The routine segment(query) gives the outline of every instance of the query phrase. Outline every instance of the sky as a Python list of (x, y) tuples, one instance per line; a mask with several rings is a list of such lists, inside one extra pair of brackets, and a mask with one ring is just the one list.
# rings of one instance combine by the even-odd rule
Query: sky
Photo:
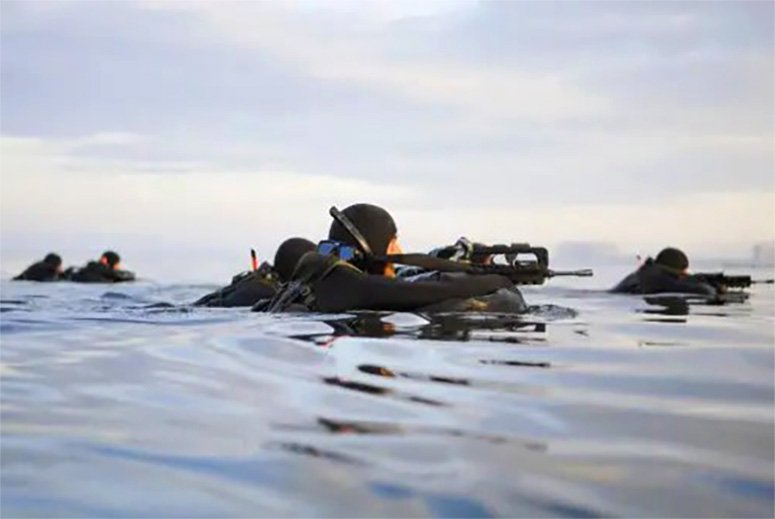
[(455, 241), (460, 235), (486, 242), (525, 242), (553, 246), (569, 241), (612, 241), (625, 253), (655, 253), (666, 244), (680, 246), (691, 255), (747, 256), (753, 244), (775, 238), (775, 47), (773, 2), (639, 2), (309, 1), (1, 1), (0, 6), (0, 257), (7, 272), (56, 249), (71, 263), (80, 263), (109, 247), (120, 251), (127, 265), (155, 277), (186, 270), (224, 276), (244, 268), (251, 245), (266, 259), (286, 236), (324, 239), (330, 224), (327, 208), (365, 201), (381, 205), (394, 215), (405, 250), (421, 250)]

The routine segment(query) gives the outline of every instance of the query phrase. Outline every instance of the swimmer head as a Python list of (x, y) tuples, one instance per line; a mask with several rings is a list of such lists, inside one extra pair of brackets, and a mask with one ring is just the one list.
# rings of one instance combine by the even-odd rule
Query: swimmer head
[(660, 251), (655, 260), (655, 263), (670, 270), (680, 274), (684, 274), (688, 271), (689, 263), (688, 258), (684, 252), (676, 248), (668, 247)]
[[(387, 254), (398, 254), (401, 250), (397, 237), (397, 227), (391, 215), (383, 208), (370, 204), (360, 203), (348, 207), (341, 212), (357, 229), (363, 235), (374, 256), (383, 256)], [(329, 239), (352, 245), (358, 246), (357, 241), (340, 222), (335, 219), (332, 223), (329, 232)], [(371, 265), (361, 265), (370, 273), (390, 276), (394, 274), (391, 264), (375, 264)]]
[(54, 253), (49, 253), (44, 258), (43, 262), (55, 268), (60, 273), (62, 269), (62, 259), (58, 254)]
[(316, 245), (312, 242), (303, 238), (295, 237), (286, 240), (279, 246), (274, 259), (274, 268), (280, 278), (283, 282), (290, 280), (296, 266), (301, 257), (308, 252), (315, 250)]
[(104, 265), (108, 266), (112, 269), (119, 269), (121, 260), (119, 255), (115, 251), (108, 250), (103, 253), (99, 261)]

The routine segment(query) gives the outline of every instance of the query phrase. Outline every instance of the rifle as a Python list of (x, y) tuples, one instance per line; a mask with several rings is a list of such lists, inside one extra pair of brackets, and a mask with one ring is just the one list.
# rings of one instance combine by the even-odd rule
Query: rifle
[[(528, 244), (520, 244), (488, 246), (471, 244), (471, 256), (476, 252), (481, 256), (506, 255), (508, 264), (485, 263), (470, 263), (470, 259), (466, 261), (457, 261), (432, 255), (415, 253), (378, 256), (374, 255), (365, 239), (352, 222), (335, 207), (331, 207), (329, 214), (341, 224), (353, 238), (358, 246), (360, 255), (366, 262), (392, 263), (417, 267), (428, 271), (451, 272), (460, 272), (473, 275), (494, 274), (505, 276), (516, 285), (534, 285), (543, 284), (548, 278), (560, 276), (571, 276), (590, 277), (594, 272), (590, 269), (570, 271), (556, 271), (549, 269), (549, 257), (547, 249), (543, 247), (533, 247)], [(535, 258), (527, 261), (519, 259), (520, 255), (530, 255)]]
[(775, 280), (769, 279), (754, 280), (750, 275), (726, 275), (722, 272), (714, 273), (697, 273), (690, 276), (700, 281), (706, 283), (721, 291), (728, 289), (742, 289), (749, 288), (753, 284), (773, 284)]
[(459, 272), (476, 275), (493, 274), (504, 276), (516, 285), (541, 285), (549, 278), (563, 276), (592, 277), (594, 272), (590, 269), (584, 269), (568, 271), (558, 271), (548, 268), (548, 252), (543, 248), (536, 248), (547, 261), (514, 261), (508, 264), (474, 264), (463, 261), (455, 261), (422, 254), (410, 254), (388, 255), (380, 259), (381, 261), (417, 267), (428, 271), (451, 272)]

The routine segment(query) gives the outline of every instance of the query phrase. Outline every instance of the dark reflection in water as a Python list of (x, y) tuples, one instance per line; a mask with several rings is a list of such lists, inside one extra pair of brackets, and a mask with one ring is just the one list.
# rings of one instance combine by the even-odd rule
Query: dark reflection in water
[[(474, 318), (465, 314), (438, 314), (428, 316), (429, 323), (420, 329), (418, 337), (422, 339), (465, 341), (471, 340), (473, 333), (482, 331), (531, 332), (544, 333), (546, 329), (546, 323), (530, 321), (531, 316), (505, 315), (481, 315)], [(508, 338), (514, 342), (519, 342), (518, 336), (513, 335)]]
[(388, 423), (370, 422), (344, 421), (321, 417), (317, 419), (318, 424), (328, 432), (336, 434), (406, 434), (405, 428), (397, 425)]
[(386, 314), (376, 312), (372, 313), (368, 312), (364, 312), (347, 319), (341, 319), (326, 321), (334, 330), (333, 336), (337, 337), (342, 336), (352, 336), (376, 338), (382, 338), (394, 336), (396, 332), (395, 325), (389, 322), (382, 321), (382, 317)]
[(478, 361), (482, 364), (501, 365), (519, 367), (543, 368), (547, 368), (551, 367), (551, 363), (547, 362), (530, 362), (524, 361), (504, 360), (485, 359)]
[(28, 305), (29, 301), (22, 300), (4, 299), (0, 299), (0, 305)]
[(340, 463), (355, 465), (364, 465), (365, 463), (354, 457), (346, 455), (336, 452), (319, 448), (311, 445), (294, 442), (285, 442), (271, 443), (271, 442), (266, 445), (267, 448), (277, 448), (295, 454), (299, 454), (318, 458), (322, 458)]
[[(702, 315), (712, 315), (723, 317), (737, 315), (747, 307), (741, 305), (748, 300), (749, 295), (743, 292), (732, 292), (713, 298), (689, 295), (659, 295), (647, 296), (643, 298), (645, 302), (655, 308), (637, 310), (643, 313), (670, 316), (686, 316), (701, 309)], [(709, 307), (715, 308), (724, 307), (728, 311), (716, 311), (710, 312), (705, 309)], [(686, 322), (681, 320), (676, 322)]]
[[(654, 296), (652, 297), (644, 297), (644, 300), (653, 307), (641, 310), (642, 313), (655, 315), (676, 316), (685, 316), (689, 314), (689, 301), (685, 298), (678, 296)], [(677, 320), (673, 322), (685, 322), (685, 320)]]
[(448, 384), (465, 386), (470, 384), (469, 380), (462, 378), (454, 378), (439, 376), (427, 375), (418, 373), (396, 372), (390, 370), (384, 367), (369, 365), (361, 365), (357, 367), (361, 372), (384, 377), (391, 378), (401, 377), (409, 379), (443, 383)]
[(324, 383), (330, 385), (373, 395), (392, 395), (398, 398), (405, 399), (412, 402), (435, 406), (444, 406), (445, 404), (439, 401), (414, 395), (410, 395), (375, 385), (349, 380), (343, 380), (337, 377), (328, 377), (322, 379)]
[[(547, 323), (535, 321), (534, 316), (488, 314), (433, 314), (418, 316), (422, 324), (415, 323), (409, 326), (399, 326), (388, 320), (392, 314), (373, 312), (359, 312), (349, 316), (322, 320), (333, 329), (330, 333), (315, 333), (293, 334), (294, 338), (328, 346), (339, 337), (387, 338), (394, 337), (404, 337), (425, 340), (434, 340), (464, 342), (473, 340), (512, 343), (543, 341), (542, 335), (546, 333)], [(488, 335), (484, 332), (500, 332)]]
[(680, 343), (669, 341), (639, 341), (637, 345), (644, 347), (667, 347), (678, 346)]
[(408, 436), (420, 434), (443, 437), (465, 438), (497, 444), (509, 443), (519, 448), (535, 452), (545, 452), (549, 449), (546, 443), (538, 441), (532, 441), (496, 435), (475, 433), (461, 429), (429, 426), (407, 425), (401, 425), (384, 422), (357, 420), (340, 420), (331, 418), (319, 417), (317, 422), (322, 429), (329, 433), (351, 435), (389, 435)]

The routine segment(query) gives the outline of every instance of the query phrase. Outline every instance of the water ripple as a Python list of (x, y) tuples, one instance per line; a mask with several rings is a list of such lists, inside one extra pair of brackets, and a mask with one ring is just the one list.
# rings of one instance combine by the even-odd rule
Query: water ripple
[(772, 287), (756, 287), (748, 301), (718, 307), (698, 301), (651, 300), (589, 291), (526, 289), (533, 311), (525, 316), (374, 314), (262, 316), (243, 309), (200, 309), (187, 305), (209, 287), (140, 283), (107, 291), (102, 286), (3, 284), (1, 311), (0, 401), (3, 511), (8, 516), (384, 516), (504, 517), (523, 516), (707, 516), (772, 517), (775, 488), (774, 335), (775, 314)]

